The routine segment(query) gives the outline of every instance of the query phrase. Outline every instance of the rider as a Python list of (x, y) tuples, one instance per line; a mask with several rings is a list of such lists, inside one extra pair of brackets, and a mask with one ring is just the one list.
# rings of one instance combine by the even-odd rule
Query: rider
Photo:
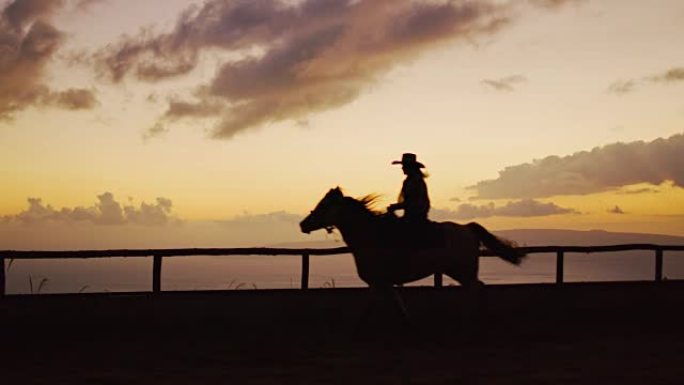
[(392, 164), (402, 164), (402, 170), (406, 176), (397, 203), (392, 204), (386, 209), (390, 214), (397, 210), (404, 209), (403, 219), (408, 223), (415, 225), (419, 225), (427, 223), (427, 217), (430, 206), (430, 202), (426, 184), (424, 180), (427, 176), (420, 169), (426, 167), (416, 159), (416, 155), (412, 153), (403, 153), (401, 161), (393, 161)]

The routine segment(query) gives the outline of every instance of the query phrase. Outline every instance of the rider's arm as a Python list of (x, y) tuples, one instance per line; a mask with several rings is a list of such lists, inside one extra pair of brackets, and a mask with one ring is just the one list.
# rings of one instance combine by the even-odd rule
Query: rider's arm
[(388, 206), (387, 211), (389, 212), (393, 212), (397, 210), (404, 209), (405, 207), (405, 206), (404, 202), (397, 202), (399, 203), (394, 203)]
[(402, 185), (402, 188), (399, 195), (397, 203), (394, 203), (388, 206), (387, 211), (389, 212), (393, 212), (397, 210), (400, 210), (405, 209), (406, 205), (405, 200), (405, 191), (410, 183), (408, 179), (409, 178), (405, 179)]

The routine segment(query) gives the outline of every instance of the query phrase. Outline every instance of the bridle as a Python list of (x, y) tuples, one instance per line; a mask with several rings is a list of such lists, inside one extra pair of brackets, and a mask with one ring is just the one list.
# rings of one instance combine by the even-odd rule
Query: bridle
[[(332, 234), (334, 230), (335, 227), (332, 225), (328, 225), (330, 226), (325, 226), (322, 228), (326, 230), (328, 234)], [(311, 214), (314, 214), (315, 210), (313, 210), (309, 213)]]

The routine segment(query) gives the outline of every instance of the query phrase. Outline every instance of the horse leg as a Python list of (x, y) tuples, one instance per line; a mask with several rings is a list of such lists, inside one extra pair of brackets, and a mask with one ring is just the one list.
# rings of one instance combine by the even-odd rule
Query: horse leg
[(462, 288), (463, 296), (463, 301), (460, 307), (460, 313), (458, 317), (458, 323), (462, 332), (464, 337), (472, 337), (474, 329), (477, 327), (481, 296), (484, 291), (482, 290), (484, 283), (478, 279), (478, 261), (475, 260), (468, 264), (455, 267), (445, 272), (448, 276), (459, 282)]
[(399, 294), (396, 289), (391, 286), (383, 286), (385, 285), (375, 287), (377, 298), (381, 300), (383, 305), (385, 304), (389, 304), (392, 310), (396, 310), (402, 318), (402, 319), (407, 320), (409, 319), (409, 314), (407, 309), (403, 300)]
[[(416, 337), (418, 330), (411, 320), (411, 318), (406, 306), (405, 302), (397, 289), (391, 286), (382, 289), (382, 291), (385, 301), (391, 305), (391, 309), (394, 314), (398, 313), (400, 318), (399, 321), (400, 332), (404, 333), (404, 337)], [(390, 320), (397, 320), (392, 316)]]
[(364, 306), (359, 320), (356, 327), (355, 334), (359, 334), (362, 330), (364, 328), (368, 325), (372, 310), (373, 310), (378, 302), (379, 293), (378, 292), (378, 288), (374, 286), (369, 286), (369, 295), (366, 302), (365, 306)]
[(371, 316), (374, 310), (379, 306), (385, 307), (390, 304), (389, 309), (393, 314), (396, 310), (401, 318), (403, 326), (411, 325), (408, 311), (403, 300), (397, 291), (391, 286), (381, 285), (383, 286), (371, 286), (370, 289), (371, 295), (362, 314), (356, 329), (356, 333), (359, 334), (370, 322)]
[(410, 317), (404, 301), (397, 290), (391, 287), (390, 287), (388, 291), (389, 296), (391, 301), (395, 306), (398, 310), (401, 316), (404, 321), (409, 321)]

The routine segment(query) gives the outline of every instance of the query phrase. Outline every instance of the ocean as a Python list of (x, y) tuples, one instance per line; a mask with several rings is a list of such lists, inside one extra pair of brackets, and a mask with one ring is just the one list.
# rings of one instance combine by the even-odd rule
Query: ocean
[[(60, 293), (149, 291), (152, 285), (152, 258), (144, 258), (69, 259), (59, 260), (17, 260), (5, 262), (7, 294), (37, 294)], [(231, 290), (300, 289), (301, 269), (301, 256), (193, 256), (193, 257), (164, 257), (162, 271), (162, 290), (168, 291), (185, 290)], [(654, 253), (650, 251), (632, 251), (626, 252), (591, 254), (568, 253), (565, 257), (564, 278), (565, 282), (653, 280), (655, 272)], [(497, 258), (481, 258), (480, 279), (487, 284), (511, 284), (555, 282), (556, 269), (555, 254), (536, 254), (528, 256), (521, 266), (513, 266)], [(357, 276), (352, 256), (348, 254), (331, 256), (311, 256), (309, 282), (309, 288), (360, 287), (366, 286)], [(684, 279), (684, 252), (664, 252), (664, 276), (668, 279)], [(433, 285), (431, 277), (413, 283), (408, 286)], [(445, 276), (444, 285), (457, 285), (454, 281)]]

